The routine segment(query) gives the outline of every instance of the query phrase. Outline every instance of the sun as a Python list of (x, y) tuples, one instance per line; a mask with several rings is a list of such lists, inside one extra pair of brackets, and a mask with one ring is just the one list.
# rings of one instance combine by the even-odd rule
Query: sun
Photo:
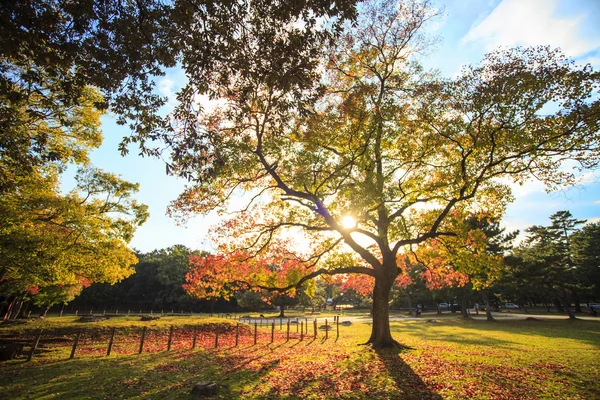
[(351, 216), (344, 216), (341, 221), (342, 228), (349, 229), (356, 227), (357, 223), (357, 221)]

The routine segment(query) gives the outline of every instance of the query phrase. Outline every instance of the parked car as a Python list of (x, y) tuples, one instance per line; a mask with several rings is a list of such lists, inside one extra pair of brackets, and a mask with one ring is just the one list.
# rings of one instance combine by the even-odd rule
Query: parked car
[(519, 306), (513, 303), (505, 303), (505, 308), (508, 309), (519, 309)]
[(450, 306), (450, 304), (446, 303), (439, 303), (439, 306), (440, 310), (448, 310)]
[(600, 303), (590, 303), (588, 306), (588, 312), (590, 315), (597, 316), (599, 313), (600, 315)]

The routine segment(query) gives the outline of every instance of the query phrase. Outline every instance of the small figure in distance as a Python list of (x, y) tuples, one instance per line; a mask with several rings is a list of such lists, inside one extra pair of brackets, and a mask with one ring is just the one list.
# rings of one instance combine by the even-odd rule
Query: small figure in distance
[(262, 314), (260, 314), (260, 318), (264, 318), (266, 317)]

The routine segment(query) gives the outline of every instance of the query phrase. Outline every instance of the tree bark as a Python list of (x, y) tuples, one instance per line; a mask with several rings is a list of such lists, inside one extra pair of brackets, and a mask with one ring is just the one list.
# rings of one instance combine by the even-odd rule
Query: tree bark
[(279, 318), (284, 318), (285, 316), (284, 314), (285, 306), (283, 301), (281, 301), (280, 306), (280, 311)]
[(15, 299), (13, 299), (9, 304), (7, 308), (6, 312), (3, 317), (3, 320), (6, 320), (10, 318), (10, 316), (13, 306), (14, 308)]
[(557, 310), (557, 312), (561, 312), (561, 313), (565, 311), (562, 306), (559, 300), (560, 299), (555, 298), (554, 297), (553, 302)]
[(573, 300), (575, 304), (575, 312), (578, 313), (582, 313), (579, 296), (575, 290), (572, 290), (572, 294)]
[(18, 317), (22, 307), (23, 303), (23, 297), (19, 297), (17, 300), (17, 307), (13, 309), (12, 315), (11, 315), (10, 319), (14, 320)]
[(563, 298), (565, 309), (568, 315), (570, 320), (575, 320), (576, 318), (573, 312), (572, 312), (570, 308), (570, 304), (566, 291), (563, 291)]
[(27, 317), (27, 313), (31, 305), (31, 301), (27, 301), (26, 303), (25, 301), (25, 305), (22, 309), (19, 318), (25, 318)]
[(489, 321), (495, 321), (495, 320), (492, 315), (491, 310), (491, 308), (487, 291), (484, 291), (483, 294), (483, 298), (485, 306), (486, 312), (486, 320)]
[(461, 316), (464, 318), (469, 318), (469, 316), (467, 308), (467, 293), (466, 288), (463, 288), (461, 291)]
[(367, 343), (376, 348), (391, 347), (400, 347), (399, 343), (392, 338), (389, 321), (389, 296), (395, 277), (376, 277), (373, 292), (373, 320), (371, 336)]
[(409, 309), (408, 313), (409, 315), (413, 315), (416, 313), (413, 313), (412, 299), (410, 294), (408, 290), (405, 287), (404, 291), (408, 302), (408, 309)]

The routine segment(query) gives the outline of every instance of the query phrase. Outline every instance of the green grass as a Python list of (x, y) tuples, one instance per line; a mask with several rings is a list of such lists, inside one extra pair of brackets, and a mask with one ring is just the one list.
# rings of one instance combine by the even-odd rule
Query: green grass
[[(12, 399), (91, 399), (148, 398), (186, 399), (195, 381), (210, 380), (222, 384), (217, 399), (316, 399), (320, 398), (367, 399), (525, 399), (529, 398), (600, 399), (600, 321), (503, 321), (493, 322), (453, 319), (437, 319), (438, 322), (406, 321), (392, 323), (394, 337), (407, 348), (401, 351), (375, 350), (360, 344), (369, 337), (369, 324), (355, 324), (350, 327), (340, 327), (340, 338), (336, 343), (334, 332), (326, 342), (321, 331), (317, 339), (291, 340), (269, 344), (270, 333), (265, 327), (256, 347), (249, 341), (234, 349), (229, 341), (216, 350), (209, 344), (203, 349), (182, 349), (152, 353), (100, 356), (91, 351), (69, 360), (70, 347), (36, 355), (33, 361), (14, 360), (1, 364), (0, 397)], [(135, 342), (141, 326), (151, 326), (152, 330), (163, 331), (171, 325), (192, 326), (201, 323), (206, 330), (215, 323), (228, 324), (226, 320), (198, 318), (166, 317), (158, 321), (142, 323), (132, 317), (99, 322), (97, 328), (107, 329), (115, 325)], [(43, 325), (47, 330), (57, 329), (68, 333), (80, 326), (64, 316), (21, 326), (0, 329), (2, 335), (20, 335), (30, 337)], [(107, 346), (103, 338), (96, 344), (102, 353)], [(93, 349), (93, 341), (86, 348)]]

